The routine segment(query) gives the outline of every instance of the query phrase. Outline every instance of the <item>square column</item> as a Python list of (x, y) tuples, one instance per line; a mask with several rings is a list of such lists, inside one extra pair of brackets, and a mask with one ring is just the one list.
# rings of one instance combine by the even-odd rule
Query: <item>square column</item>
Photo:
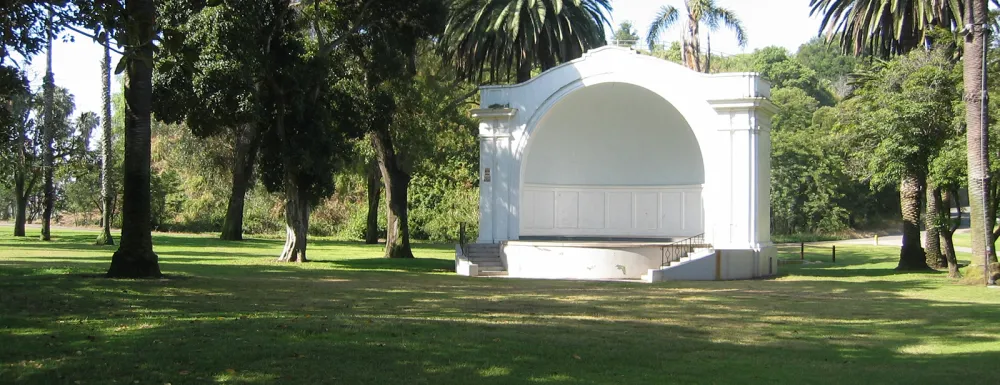
[(478, 243), (496, 243), (509, 240), (508, 230), (512, 205), (510, 200), (512, 178), (512, 137), (510, 127), (517, 110), (510, 108), (486, 108), (472, 110), (472, 116), (480, 120), (479, 132), (480, 144), (480, 162), (479, 177), (480, 195), (479, 204), (480, 210)]
[(759, 250), (770, 245), (770, 117), (775, 111), (774, 106), (764, 98), (747, 98), (733, 100), (711, 101), (720, 116), (719, 138), (722, 145), (719, 152), (727, 153), (717, 166), (723, 172), (719, 174), (718, 185), (724, 192), (718, 196), (728, 196), (729, 200), (721, 205), (727, 208), (716, 224), (714, 243), (734, 248)]

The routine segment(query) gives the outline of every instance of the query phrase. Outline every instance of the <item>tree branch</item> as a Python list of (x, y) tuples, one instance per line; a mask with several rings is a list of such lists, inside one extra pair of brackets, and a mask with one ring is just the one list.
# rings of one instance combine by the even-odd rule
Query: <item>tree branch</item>
[[(66, 25), (65, 27), (70, 30), (90, 38), (94, 40), (94, 41), (98, 41), (98, 37), (92, 34), (76, 28), (70, 25)], [(124, 55), (125, 53), (109, 45), (109, 49), (113, 52), (120, 55)], [(106, 38), (110, 39), (110, 35)]]
[(324, 45), (320, 44), (320, 54), (324, 56), (328, 55), (331, 51), (339, 46), (345, 40), (349, 37), (361, 31), (366, 26), (363, 22), (365, 14), (371, 3), (376, 2), (373, 0), (371, 1), (367, 1), (363, 3), (361, 8), (352, 23), (353, 27), (346, 33), (338, 37), (332, 41)]

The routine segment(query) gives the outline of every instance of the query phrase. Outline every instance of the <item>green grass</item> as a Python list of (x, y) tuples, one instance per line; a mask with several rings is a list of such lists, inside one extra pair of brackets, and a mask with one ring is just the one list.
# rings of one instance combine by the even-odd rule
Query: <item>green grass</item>
[(282, 242), (268, 239), (229, 244), (207, 236), (155, 235), (162, 270), (172, 278), (164, 280), (109, 280), (96, 277), (107, 268), (113, 247), (91, 246), (94, 232), (57, 232), (52, 243), (0, 235), (0, 383), (51, 384), (191, 384), (214, 383), (271, 384), (500, 384), (523, 383), (580, 384), (745, 383), (841, 384), (846, 383), (1000, 383), (1000, 291), (951, 283), (942, 273), (896, 274), (893, 248), (838, 246), (838, 262), (785, 267), (778, 279), (728, 282), (674, 282), (652, 285), (630, 283), (469, 278), (452, 275), (452, 246), (417, 245), (418, 260), (384, 261), (378, 247), (318, 239), (310, 242), (311, 264), (287, 265), (272, 262)]

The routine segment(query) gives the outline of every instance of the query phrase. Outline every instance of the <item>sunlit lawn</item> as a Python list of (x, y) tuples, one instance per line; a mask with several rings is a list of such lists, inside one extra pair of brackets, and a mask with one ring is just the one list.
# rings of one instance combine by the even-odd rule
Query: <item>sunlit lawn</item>
[(10, 237), (10, 227), (0, 228), (0, 383), (69, 384), (193, 384), (214, 382), (267, 384), (468, 384), (551, 383), (555, 384), (774, 383), (817, 384), (869, 383), (1000, 384), (1000, 291), (951, 283), (942, 273), (898, 274), (891, 270), (897, 249), (882, 247), (838, 247), (837, 262), (782, 267), (783, 277), (771, 280), (723, 282), (675, 282), (656, 284), (522, 280), (454, 276), (451, 246), (417, 245), (418, 260), (383, 260), (380, 247), (315, 239), (309, 245), (311, 264), (285, 265), (272, 262), (282, 244), (278, 239), (228, 243), (209, 236), (157, 235), (154, 242), (168, 280), (114, 281), (97, 277), (107, 268), (114, 247), (90, 246), (96, 233), (57, 231), (52, 243)]

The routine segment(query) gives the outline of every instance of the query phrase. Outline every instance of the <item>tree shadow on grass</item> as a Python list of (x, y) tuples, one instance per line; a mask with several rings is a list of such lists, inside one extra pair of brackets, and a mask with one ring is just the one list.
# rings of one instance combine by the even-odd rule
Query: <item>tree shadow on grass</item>
[(419, 273), (438, 273), (453, 272), (455, 267), (454, 261), (441, 259), (427, 259), (423, 258), (403, 259), (373, 258), (368, 258), (364, 259), (326, 260), (315, 260), (309, 263), (329, 264), (338, 269), (377, 271), (399, 271)]
[[(670, 282), (663, 285), (628, 285), (615, 283), (526, 280), (474, 279), (429, 274), (331, 270), (304, 270), (289, 265), (227, 267), (244, 275), (215, 276), (223, 266), (199, 266), (201, 278), (187, 280), (149, 281), (96, 280), (64, 275), (13, 276), (0, 282), (0, 317), (10, 329), (0, 337), (0, 382), (39, 383), (202, 383), (206, 382), (304, 384), (330, 383), (495, 384), (544, 382), (598, 384), (647, 383), (998, 383), (1000, 375), (994, 368), (1000, 353), (986, 347), (1000, 339), (1000, 309), (994, 304), (946, 303), (904, 297), (899, 294), (928, 287), (920, 282), (904, 281), (865, 282), (815, 281)], [(967, 344), (981, 344), (977, 350), (947, 352)], [(24, 273), (34, 266), (15, 268)]]

